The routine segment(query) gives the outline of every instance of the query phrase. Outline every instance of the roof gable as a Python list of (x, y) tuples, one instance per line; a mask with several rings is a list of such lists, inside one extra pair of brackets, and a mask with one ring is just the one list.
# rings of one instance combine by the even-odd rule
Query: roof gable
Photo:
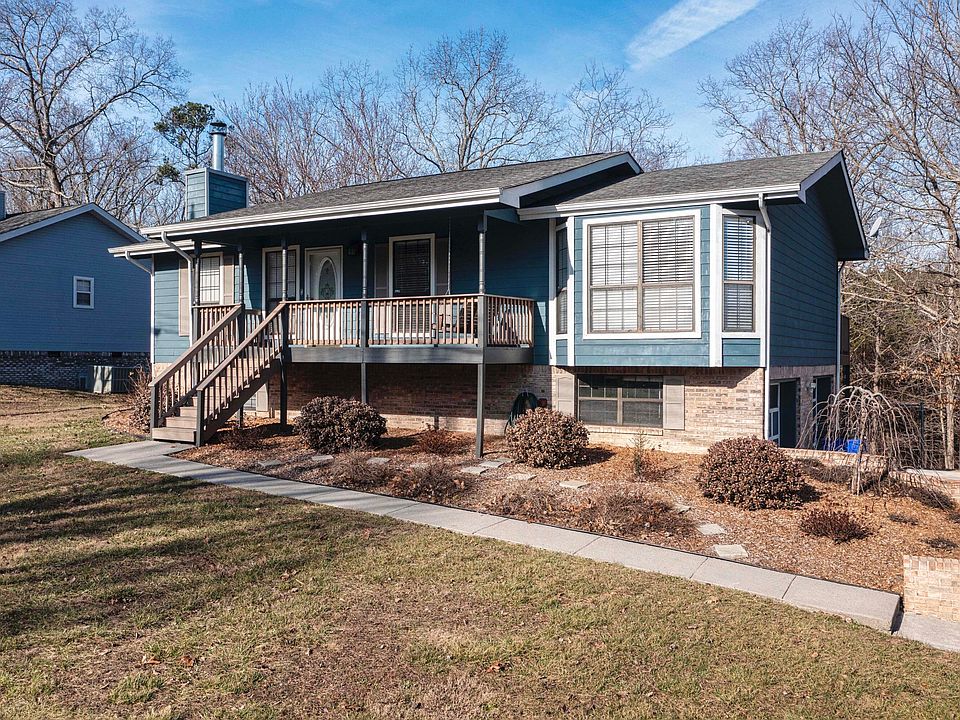
[(85, 214), (91, 214), (106, 226), (125, 238), (129, 243), (138, 243), (143, 242), (144, 238), (112, 215), (93, 203), (70, 206), (12, 214), (0, 222), (0, 243), (70, 219)]

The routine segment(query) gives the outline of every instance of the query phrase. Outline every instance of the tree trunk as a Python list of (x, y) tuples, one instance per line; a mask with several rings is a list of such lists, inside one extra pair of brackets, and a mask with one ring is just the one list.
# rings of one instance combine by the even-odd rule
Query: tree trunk
[(956, 392), (955, 383), (952, 378), (947, 380), (945, 398), (945, 417), (944, 440), (944, 467), (948, 470), (952, 470), (956, 469), (955, 457), (955, 441), (956, 419), (955, 415), (956, 407)]

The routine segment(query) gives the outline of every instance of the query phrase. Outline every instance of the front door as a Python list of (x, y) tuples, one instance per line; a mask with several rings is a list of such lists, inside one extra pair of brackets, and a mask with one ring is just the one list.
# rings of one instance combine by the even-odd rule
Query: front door
[(306, 300), (333, 300), (342, 298), (342, 247), (306, 250)]

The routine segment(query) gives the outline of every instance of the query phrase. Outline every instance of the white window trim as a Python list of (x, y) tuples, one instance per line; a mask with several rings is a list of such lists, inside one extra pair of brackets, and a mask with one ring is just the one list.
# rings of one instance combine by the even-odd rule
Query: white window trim
[[(779, 446), (782, 435), (782, 399), (783, 401), (781, 381), (771, 382), (770, 387), (776, 386), (778, 395), (778, 406), (774, 409), (769, 406), (770, 397), (768, 397), (766, 409), (767, 423), (767, 439), (773, 441)], [(770, 430), (773, 424), (771, 421), (774, 413), (776, 413), (778, 421), (777, 423), (778, 431), (774, 436)]]
[(389, 236), (388, 241), (388, 297), (394, 297), (394, 252), (393, 247), (395, 242), (399, 241), (414, 240), (421, 240), (426, 239), (430, 240), (430, 289), (429, 296), (436, 296), (436, 275), (435, 246), (436, 236), (434, 232), (428, 234), (420, 234), (397, 236)]
[[(271, 246), (262, 248), (261, 261), (261, 310), (265, 310), (267, 301), (266, 294), (267, 290), (266, 273), (267, 268), (266, 257), (268, 252), (283, 250), (282, 246)], [(296, 257), (295, 296), (292, 300), (299, 300), (301, 293), (301, 276), (302, 264), (300, 256), (300, 245), (288, 245), (288, 252)]]
[(308, 277), (308, 259), (311, 254), (324, 254), (338, 257), (337, 267), (337, 295), (338, 299), (343, 299), (343, 265), (344, 249), (343, 245), (337, 245), (333, 246), (319, 246), (305, 247), (303, 254), (304, 261), (303, 276), (305, 281), (303, 291), (304, 299), (309, 291), (306, 281)]
[[(201, 260), (206, 257), (219, 257), (220, 273), (220, 282), (217, 302), (207, 303), (200, 303), (199, 307), (208, 307), (223, 304), (223, 294), (225, 271), (223, 252), (210, 252), (202, 253), (200, 257)], [(191, 306), (195, 306), (196, 296), (190, 298)], [(197, 282), (199, 285), (199, 269), (197, 275)]]
[[(700, 208), (625, 215), (585, 218), (583, 223), (582, 238), (582, 304), (583, 340), (626, 339), (636, 340), (659, 339), (701, 339), (701, 225)], [(590, 332), (589, 298), (590, 292), (590, 246), (590, 227), (597, 225), (624, 224), (649, 220), (656, 220), (689, 216), (693, 218), (694, 253), (693, 304), (693, 329), (689, 331), (661, 332), (645, 332), (641, 330), (630, 332), (614, 333), (604, 332), (598, 333)], [(643, 241), (638, 231), (638, 246)], [(642, 257), (642, 248), (638, 248), (638, 252)]]
[[(94, 309), (95, 305), (95, 280), (93, 277), (83, 276), (73, 276), (73, 307), (76, 309)], [(78, 291), (77, 288), (77, 281), (89, 281), (90, 285), (90, 305), (77, 304), (77, 298)]]

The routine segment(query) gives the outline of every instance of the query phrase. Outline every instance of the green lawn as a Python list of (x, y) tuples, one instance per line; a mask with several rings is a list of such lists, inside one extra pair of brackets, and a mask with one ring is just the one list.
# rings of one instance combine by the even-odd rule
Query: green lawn
[(392, 521), (63, 457), (59, 451), (119, 440), (102, 429), (99, 419), (110, 403), (87, 395), (0, 389), (0, 718), (231, 718), (718, 717), (956, 717), (960, 711), (960, 658), (832, 618), (804, 612), (734, 592)]

